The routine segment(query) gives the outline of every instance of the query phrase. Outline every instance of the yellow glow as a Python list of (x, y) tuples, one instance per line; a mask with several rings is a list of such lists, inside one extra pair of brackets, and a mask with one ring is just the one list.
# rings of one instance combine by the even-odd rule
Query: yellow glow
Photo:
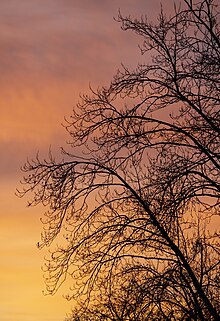
[(67, 302), (58, 292), (56, 296), (44, 296), (41, 291), (45, 288), (41, 268), (43, 264), (43, 252), (38, 250), (35, 244), (39, 241), (41, 225), (39, 218), (39, 212), (35, 209), (28, 209), (24, 207), (24, 202), (16, 198), (12, 193), (12, 185), (6, 183), (3, 189), (1, 185), (0, 196), (0, 253), (1, 257), (0, 266), (0, 303), (0, 320), (5, 321), (50, 321), (58, 321), (63, 320), (67, 312), (71, 311), (71, 303)]

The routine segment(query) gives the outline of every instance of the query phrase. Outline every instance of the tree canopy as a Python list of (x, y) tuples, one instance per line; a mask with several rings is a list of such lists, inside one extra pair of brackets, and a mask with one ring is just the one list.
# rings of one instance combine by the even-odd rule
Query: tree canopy
[[(51, 152), (47, 160), (36, 159), (27, 162), (24, 168), (24, 190), (20, 191), (21, 196), (32, 191), (34, 195), (30, 205), (42, 204), (48, 207), (43, 220), (44, 228), (39, 246), (50, 245), (62, 233), (64, 241), (52, 253), (45, 265), (45, 278), (48, 292), (53, 294), (65, 280), (71, 281), (68, 299), (75, 298), (83, 308), (76, 310), (83, 320), (220, 320), (220, 282), (220, 253), (218, 223), (219, 225), (220, 155), (219, 127), (220, 83), (220, 44), (219, 13), (217, 3), (211, 0), (184, 0), (179, 7), (174, 6), (173, 15), (168, 16), (161, 10), (158, 21), (154, 23), (148, 21), (146, 16), (136, 19), (119, 14), (118, 19), (123, 30), (132, 30), (142, 39), (141, 52), (146, 62), (137, 65), (136, 69), (130, 70), (123, 65), (108, 86), (92, 90), (90, 95), (83, 95), (65, 125), (70, 137), (69, 145), (62, 149), (63, 161), (56, 161)], [(126, 296), (130, 313), (121, 314)], [(108, 318), (94, 311), (104, 311)], [(127, 293), (132, 288), (136, 296)], [(71, 320), (78, 320), (75, 314)]]

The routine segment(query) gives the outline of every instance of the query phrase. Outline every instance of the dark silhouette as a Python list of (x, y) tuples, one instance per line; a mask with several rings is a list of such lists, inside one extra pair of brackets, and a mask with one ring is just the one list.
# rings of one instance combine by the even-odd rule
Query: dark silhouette
[[(24, 165), (24, 190), (20, 195), (32, 191), (34, 195), (32, 206), (41, 203), (48, 206), (49, 210), (45, 215), (41, 246), (50, 245), (60, 233), (64, 235), (64, 244), (54, 250), (45, 267), (45, 276), (48, 292), (53, 294), (68, 277), (71, 282), (70, 298), (83, 302), (84, 314), (80, 309), (81, 320), (109, 320), (93, 314), (98, 304), (99, 311), (109, 311), (109, 301), (119, 311), (123, 305), (124, 293), (129, 290), (130, 285), (123, 287), (133, 278), (138, 285), (135, 289), (137, 296), (142, 292), (142, 300), (137, 308), (145, 306), (143, 317), (131, 320), (220, 320), (220, 278), (220, 259), (219, 234), (216, 223), (219, 218), (219, 172), (220, 166), (219, 157), (220, 49), (219, 14), (217, 4), (211, 0), (190, 1), (185, 0), (179, 8), (175, 7), (174, 15), (170, 17), (161, 12), (157, 24), (149, 23), (145, 16), (138, 20), (118, 15), (123, 30), (132, 30), (144, 40), (140, 50), (148, 62), (140, 64), (132, 71), (124, 67), (114, 77), (109, 87), (100, 88), (89, 95), (82, 96), (66, 126), (71, 140), (69, 147), (72, 151), (62, 149), (63, 161), (57, 163), (51, 154), (47, 160), (37, 159)], [(87, 311), (92, 311), (93, 318), (86, 319)], [(111, 320), (128, 320), (120, 316)], [(136, 298), (130, 296), (131, 303)]]

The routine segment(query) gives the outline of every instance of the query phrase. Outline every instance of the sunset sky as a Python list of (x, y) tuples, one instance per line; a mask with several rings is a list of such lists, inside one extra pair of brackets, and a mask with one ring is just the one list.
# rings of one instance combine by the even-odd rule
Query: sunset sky
[[(89, 83), (95, 88), (99, 85), (108, 83), (121, 63), (130, 66), (135, 66), (140, 56), (138, 45), (142, 41), (136, 35), (121, 31), (119, 23), (114, 21), (119, 9), (123, 15), (138, 17), (142, 14), (147, 14), (153, 21), (160, 9), (160, 0), (16, 0), (0, 0), (0, 120), (1, 124), (0, 139), (0, 176), (0, 321), (62, 321), (67, 313), (71, 310), (71, 302), (67, 302), (62, 297), (62, 287), (55, 296), (51, 297), (41, 294), (44, 287), (43, 275), (41, 268), (46, 251), (40, 251), (36, 248), (36, 244), (39, 240), (42, 226), (39, 220), (43, 213), (43, 208), (27, 209), (27, 199), (19, 199), (14, 195), (22, 175), (20, 168), (27, 158), (34, 157), (39, 150), (41, 156), (46, 154), (50, 146), (56, 154), (60, 146), (64, 145), (68, 137), (61, 125), (65, 116), (69, 116), (77, 101), (80, 93), (88, 92)], [(166, 7), (171, 6), (172, 0), (162, 1)]]

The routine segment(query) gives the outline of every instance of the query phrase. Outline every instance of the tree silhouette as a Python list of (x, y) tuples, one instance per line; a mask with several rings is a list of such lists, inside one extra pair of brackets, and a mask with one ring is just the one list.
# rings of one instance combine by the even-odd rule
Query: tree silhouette
[(220, 320), (219, 295), (220, 259), (219, 234), (215, 226), (219, 216), (219, 174), (220, 164), (219, 159), (220, 45), (219, 14), (217, 5), (211, 0), (185, 0), (170, 18), (161, 10), (158, 23), (150, 23), (145, 16), (138, 20), (118, 15), (123, 30), (132, 30), (144, 40), (140, 50), (148, 62), (140, 64), (132, 71), (123, 66), (116, 74), (108, 87), (104, 87), (83, 96), (67, 123), (66, 128), (70, 135), (70, 141), (66, 150), (62, 149), (63, 160), (57, 162), (50, 153), (48, 160), (36, 159), (26, 163), (23, 169), (27, 173), (24, 178), (24, 190), (19, 192), (21, 196), (31, 191), (34, 195), (31, 205), (44, 204), (49, 208), (44, 217), (44, 229), (40, 246), (49, 245), (62, 233), (65, 240), (52, 253), (45, 266), (45, 276), (48, 292), (53, 294), (68, 277), (73, 283), (68, 297), (86, 301), (85, 309), (94, 309), (97, 296), (104, 286), (106, 290), (106, 302), (110, 302), (109, 297), (113, 288), (134, 274), (138, 277), (138, 283), (143, 292), (144, 303), (148, 308), (148, 320)]
[(145, 298), (147, 292), (143, 283), (143, 278), (141, 281), (137, 275), (136, 278), (133, 276), (128, 280), (122, 280), (125, 282), (114, 283), (110, 293), (108, 288), (102, 287), (100, 290), (95, 302), (93, 302), (92, 306), (85, 306), (83, 302), (74, 309), (70, 317), (64, 321), (74, 321), (81, 320), (89, 321), (97, 320), (110, 321), (114, 320), (121, 321), (125, 320), (127, 321), (142, 320), (146, 320), (147, 314), (150, 315), (150, 312), (147, 304)]

